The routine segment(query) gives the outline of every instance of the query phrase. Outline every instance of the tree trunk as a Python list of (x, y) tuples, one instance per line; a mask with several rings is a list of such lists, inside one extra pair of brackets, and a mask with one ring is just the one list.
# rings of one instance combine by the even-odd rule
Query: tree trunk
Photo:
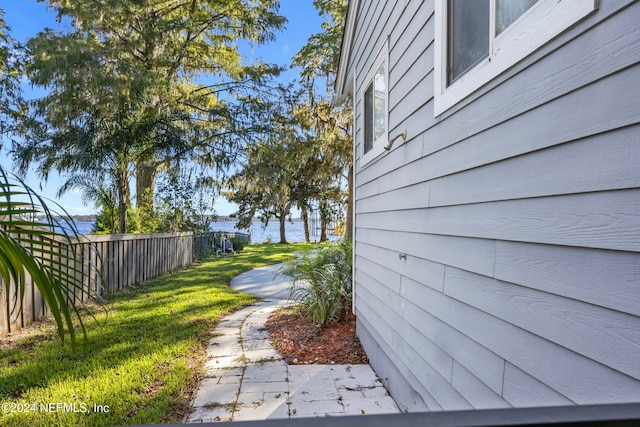
[(324, 198), (319, 201), (319, 213), (321, 226), (320, 229), (320, 242), (325, 242), (327, 239), (327, 224), (330, 220), (330, 214), (329, 205), (327, 200), (328, 199)]
[(141, 161), (136, 164), (136, 206), (140, 215), (140, 218), (144, 220), (152, 215), (154, 210), (153, 196), (154, 190), (154, 182), (157, 170), (157, 168), (154, 161), (143, 162)]
[(118, 173), (117, 181), (118, 191), (118, 233), (126, 233), (127, 217), (127, 211), (129, 204), (129, 190), (128, 173), (125, 166)]
[(353, 182), (354, 178), (353, 165), (350, 165), (348, 171), (348, 191), (347, 210), (346, 214), (345, 235), (345, 240), (351, 240), (353, 237), (354, 226), (353, 221), (354, 192), (354, 187)]
[(309, 218), (309, 216), (308, 209), (304, 208), (303, 210), (302, 208), (302, 216), (304, 228), (305, 241), (308, 243), (310, 242)]
[(109, 228), (110, 226), (109, 232), (112, 234), (118, 233), (119, 227), (119, 211), (117, 207), (111, 206), (107, 208), (103, 206), (103, 211), (108, 209), (109, 215), (109, 222), (110, 220)]
[(286, 239), (285, 230), (286, 214), (282, 213), (279, 218), (279, 222), (280, 228), (279, 226), (280, 232), (280, 244), (286, 244), (288, 243)]
[(320, 242), (325, 242), (327, 239), (327, 222), (324, 217), (325, 216), (321, 216), (321, 225)]

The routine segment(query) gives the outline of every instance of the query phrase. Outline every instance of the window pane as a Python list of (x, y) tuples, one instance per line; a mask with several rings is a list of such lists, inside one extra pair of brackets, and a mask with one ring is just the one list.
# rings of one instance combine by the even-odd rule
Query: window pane
[(374, 132), (374, 140), (376, 140), (384, 134), (386, 127), (386, 82), (385, 63), (383, 62), (375, 74), (373, 83), (374, 87), (374, 103), (373, 107), (374, 111), (374, 122), (373, 126)]
[(364, 153), (368, 152), (372, 149), (373, 145), (373, 82), (366, 90), (364, 96)]
[(489, 51), (490, 21), (490, 0), (449, 0), (448, 5), (449, 26), (448, 43), (448, 85), (456, 79), (485, 58), (488, 57)]
[(537, 2), (539, 0), (496, 0), (496, 35), (498, 35), (502, 32)]

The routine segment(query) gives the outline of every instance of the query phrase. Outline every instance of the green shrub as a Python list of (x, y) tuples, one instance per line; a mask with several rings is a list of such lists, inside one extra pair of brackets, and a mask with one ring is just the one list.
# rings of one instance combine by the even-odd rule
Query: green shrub
[(233, 245), (234, 251), (239, 252), (243, 250), (246, 245), (246, 244), (242, 238), (238, 237), (233, 237), (229, 239), (232, 243)]
[(314, 321), (323, 326), (329, 323), (334, 323), (347, 319), (351, 311), (352, 293), (352, 242), (344, 239), (335, 243), (330, 243), (317, 250), (303, 252), (299, 258), (286, 262), (279, 274), (290, 276), (293, 280), (290, 292), (291, 299), (301, 302), (304, 308)]

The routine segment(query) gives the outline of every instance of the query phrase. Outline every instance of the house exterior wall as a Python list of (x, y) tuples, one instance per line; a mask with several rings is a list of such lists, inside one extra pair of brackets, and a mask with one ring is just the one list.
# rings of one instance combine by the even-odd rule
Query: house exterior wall
[[(354, 283), (358, 333), (373, 365), (403, 410), (447, 410), (560, 405), (640, 401), (640, 2), (603, 0), (596, 11), (441, 116), (434, 117), (434, 0), (370, 0), (358, 2), (348, 58), (342, 58), (341, 71), (354, 79), (355, 190)], [(407, 141), (397, 140), (390, 152), (362, 165), (362, 101), (359, 96), (363, 80), (386, 38), (389, 52), (389, 138), (407, 130)]]

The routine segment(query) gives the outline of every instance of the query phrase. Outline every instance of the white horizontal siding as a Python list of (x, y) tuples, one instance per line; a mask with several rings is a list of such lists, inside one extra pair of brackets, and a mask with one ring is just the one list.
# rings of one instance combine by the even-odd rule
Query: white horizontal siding
[(431, 188), (430, 207), (537, 197), (640, 187), (640, 144), (634, 143), (640, 134), (640, 126), (631, 126), (625, 128), (538, 151), (429, 181)]
[(387, 379), (390, 384), (408, 384), (430, 410), (439, 410), (640, 401), (640, 233), (640, 85), (640, 2), (602, 0), (598, 11), (533, 54), (440, 117), (433, 117), (433, 1), (362, 1), (350, 61), (358, 86), (386, 39), (389, 47), (389, 137), (407, 131), (407, 141), (397, 140), (390, 151), (363, 166), (360, 162), (362, 104), (357, 94), (354, 101), (356, 158), (355, 305), (364, 333), (373, 366), (402, 375), (402, 380)]
[[(405, 300), (419, 303), (423, 310), (429, 313), (509, 362), (576, 403), (585, 404), (620, 402), (636, 402), (640, 400), (640, 384), (637, 380), (597, 362), (487, 313), (435, 291), (427, 287), (418, 285), (403, 287)], [(445, 290), (448, 285), (445, 279)]]
[[(374, 233), (367, 229), (357, 228), (356, 232), (357, 246), (358, 251), (367, 244), (389, 249), (393, 251), (383, 258), (375, 258), (376, 262), (386, 265), (394, 262), (397, 266), (404, 265), (409, 266), (415, 262), (426, 260), (451, 266), (492, 277), (495, 265), (496, 242), (491, 240), (417, 233), (410, 231), (405, 232), (378, 230)], [(403, 253), (408, 254), (407, 260), (400, 260), (397, 254)]]
[(539, 336), (613, 368), (634, 378), (640, 379), (640, 364), (637, 357), (640, 353), (640, 317), (623, 313), (543, 292), (503, 282), (453, 268), (447, 268), (445, 275), (445, 294)]
[(478, 238), (542, 243), (640, 252), (640, 189), (578, 194), (540, 198), (442, 207), (420, 210), (388, 211), (377, 213), (365, 213), (358, 215), (357, 224), (362, 228), (472, 237)]
[[(452, 358), (422, 335), (418, 333), (411, 333), (413, 328), (409, 326), (402, 326), (402, 320), (395, 311), (391, 311), (386, 307), (385, 300), (381, 300), (375, 293), (370, 293), (371, 287), (360, 290), (360, 297), (364, 302), (361, 306), (361, 311), (371, 323), (372, 327), (381, 334), (387, 345), (394, 349), (395, 360), (412, 369), (417, 378), (423, 383), (430, 396), (445, 410), (471, 409), (472, 407), (451, 384), (452, 372)], [(379, 313), (385, 313), (383, 318)], [(380, 289), (387, 289), (382, 286)], [(419, 336), (420, 340), (416, 341)]]
[(511, 364), (506, 362), (503, 389), (503, 397), (515, 407), (563, 406), (570, 405), (575, 403)]
[(640, 316), (640, 253), (633, 253), (558, 246), (552, 247), (543, 245), (508, 242), (498, 242), (496, 248), (496, 257), (494, 277), (499, 280), (512, 283), (623, 312)]
[(470, 402), (475, 409), (484, 409), (507, 408), (512, 406), (498, 394), (488, 388), (486, 384), (481, 381), (464, 368), (461, 364), (454, 362), (452, 381), (454, 388), (460, 392), (464, 398)]

